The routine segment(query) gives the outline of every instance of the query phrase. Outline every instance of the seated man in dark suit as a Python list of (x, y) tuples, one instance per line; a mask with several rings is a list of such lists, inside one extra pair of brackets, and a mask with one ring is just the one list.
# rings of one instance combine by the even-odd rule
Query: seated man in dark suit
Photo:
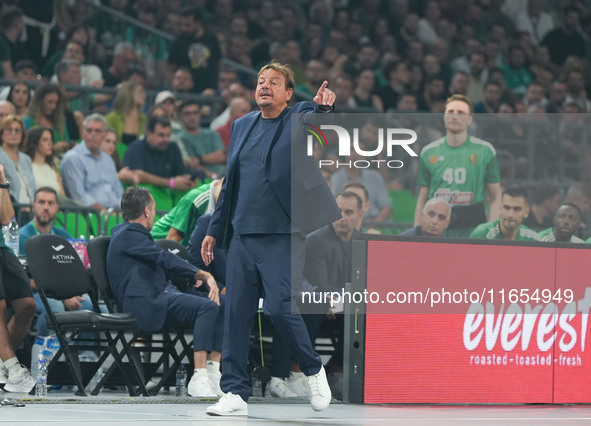
[[(112, 237), (107, 256), (107, 267), (110, 284), (123, 311), (134, 314), (138, 321), (138, 326), (141, 331), (155, 331), (165, 328), (183, 328), (193, 323), (195, 371), (187, 389), (190, 396), (210, 397), (221, 396), (219, 385), (220, 374), (219, 370), (223, 333), (223, 309), (219, 309), (220, 301), (217, 283), (210, 273), (200, 270), (172, 253), (161, 249), (156, 245), (149, 232), (153, 225), (155, 214), (155, 202), (147, 188), (131, 187), (124, 192), (121, 201), (121, 209), (124, 222), (113, 229)], [(180, 291), (170, 283), (169, 277), (195, 281), (195, 287), (203, 286), (208, 288), (207, 292), (190, 294)]]
[(201, 244), (206, 235), (212, 215), (211, 213), (202, 216), (198, 219), (195, 228), (190, 236), (188, 252), (188, 261), (195, 266), (204, 271), (210, 272), (217, 281), (219, 287), (223, 287), (220, 292), (225, 295), (226, 276), (227, 254), (226, 250), (214, 245), (214, 259), (209, 265), (205, 265), (201, 255)]
[(420, 224), (412, 228), (401, 233), (400, 236), (423, 236), (438, 237), (446, 230), (450, 223), (451, 219), (451, 206), (446, 200), (440, 197), (435, 197), (428, 200), (424, 206), (421, 215)]

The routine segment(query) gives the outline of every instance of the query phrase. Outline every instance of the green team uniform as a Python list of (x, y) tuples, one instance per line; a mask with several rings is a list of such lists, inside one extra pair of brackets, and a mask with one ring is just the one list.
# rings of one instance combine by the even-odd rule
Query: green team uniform
[[(541, 240), (541, 241), (550, 242), (555, 242), (556, 240), (556, 236), (554, 232), (553, 227), (551, 227), (539, 232), (538, 234)], [(574, 235), (572, 235), (570, 241), (568, 242), (575, 243), (584, 243), (586, 242)]]
[[(500, 175), (495, 148), (490, 143), (469, 135), (465, 143), (458, 147), (451, 147), (447, 142), (447, 137), (441, 138), (425, 146), (421, 152), (417, 179), (419, 186), (429, 188), (428, 199), (435, 197), (441, 197), (446, 199), (454, 209), (454, 217), (450, 229), (472, 228), (486, 220), (483, 204), (486, 200), (487, 184), (500, 182)], [(459, 234), (456, 236), (468, 236), (466, 235)]]
[(210, 190), (212, 183), (207, 183), (191, 190), (184, 195), (179, 201), (179, 203), (164, 216), (159, 219), (154, 225), (151, 234), (154, 240), (163, 239), (167, 237), (170, 228), (176, 229), (184, 234), (181, 244), (187, 246), (198, 219), (206, 213), (208, 209), (212, 211), (215, 206), (215, 202), (213, 198), (213, 194)]
[(428, 198), (439, 197), (445, 197), (452, 206), (475, 204), (486, 200), (486, 184), (500, 182), (500, 174), (495, 150), (491, 143), (469, 135), (466, 142), (460, 146), (455, 148), (448, 145), (446, 136), (425, 146), (421, 152), (418, 175), (418, 185), (430, 188)]
[[(492, 222), (484, 223), (476, 227), (470, 235), (470, 238), (494, 240), (504, 240), (500, 227), (500, 219), (499, 219)], [(540, 241), (539, 235), (534, 231), (524, 225), (520, 225), (515, 241)]]

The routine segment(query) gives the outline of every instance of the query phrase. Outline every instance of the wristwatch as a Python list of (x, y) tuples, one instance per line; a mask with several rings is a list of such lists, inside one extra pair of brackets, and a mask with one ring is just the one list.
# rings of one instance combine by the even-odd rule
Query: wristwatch
[(10, 184), (8, 180), (5, 184), (0, 183), (0, 188), (4, 189), (8, 189), (10, 186)]

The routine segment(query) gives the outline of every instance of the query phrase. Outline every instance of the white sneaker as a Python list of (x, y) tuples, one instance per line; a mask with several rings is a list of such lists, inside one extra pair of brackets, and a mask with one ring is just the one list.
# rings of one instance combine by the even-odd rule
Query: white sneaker
[(207, 408), (206, 413), (213, 416), (247, 416), (248, 412), (247, 403), (238, 395), (233, 394), (229, 391), (220, 398), (219, 402)]
[(3, 389), (8, 379), (8, 370), (3, 364), (1, 365), (0, 366), (0, 389)]
[(267, 383), (266, 389), (270, 396), (281, 398), (292, 398), (299, 396), (293, 392), (288, 388), (287, 383), (283, 379), (276, 377), (271, 377), (271, 380)]
[(299, 397), (306, 396), (309, 394), (306, 376), (303, 372), (290, 372), (290, 376), (286, 380), (287, 387), (294, 393)]
[(217, 398), (213, 385), (208, 377), (209, 376), (197, 376), (197, 374), (194, 374), (191, 379), (188, 385), (187, 390), (188, 394), (193, 397), (213, 398)]
[(9, 371), (8, 378), (4, 387), (4, 390), (8, 392), (21, 393), (30, 393), (34, 391), (36, 384), (36, 380), (31, 375), (27, 368), (19, 364), (19, 368), (14, 372)]
[(310, 404), (315, 411), (320, 411), (328, 407), (331, 401), (332, 396), (323, 365), (318, 373), (307, 377), (309, 392)]
[(218, 368), (215, 367), (213, 363), (207, 362), (206, 366), (209, 379), (212, 383), (214, 392), (220, 397), (224, 395), (224, 394), (220, 387), (221, 373)]

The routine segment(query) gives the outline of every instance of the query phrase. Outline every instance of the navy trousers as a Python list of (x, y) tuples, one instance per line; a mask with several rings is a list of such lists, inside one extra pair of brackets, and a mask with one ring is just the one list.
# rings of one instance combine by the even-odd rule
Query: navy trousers
[[(299, 286), (301, 282), (305, 257), (304, 237), (297, 235), (290, 235), (268, 234), (270, 235), (234, 235), (230, 243), (228, 254), (227, 287), (225, 313), (221, 389), (226, 392), (240, 395), (244, 401), (248, 401), (250, 390), (247, 368), (251, 330), (254, 316), (256, 312), (261, 288), (264, 289), (264, 312), (278, 332), (284, 337), (290, 352), (298, 362), (302, 371), (307, 375), (317, 374), (322, 366), (320, 356), (314, 351), (304, 322), (297, 308), (294, 295), (299, 293)], [(292, 280), (295, 286), (292, 290)]]

